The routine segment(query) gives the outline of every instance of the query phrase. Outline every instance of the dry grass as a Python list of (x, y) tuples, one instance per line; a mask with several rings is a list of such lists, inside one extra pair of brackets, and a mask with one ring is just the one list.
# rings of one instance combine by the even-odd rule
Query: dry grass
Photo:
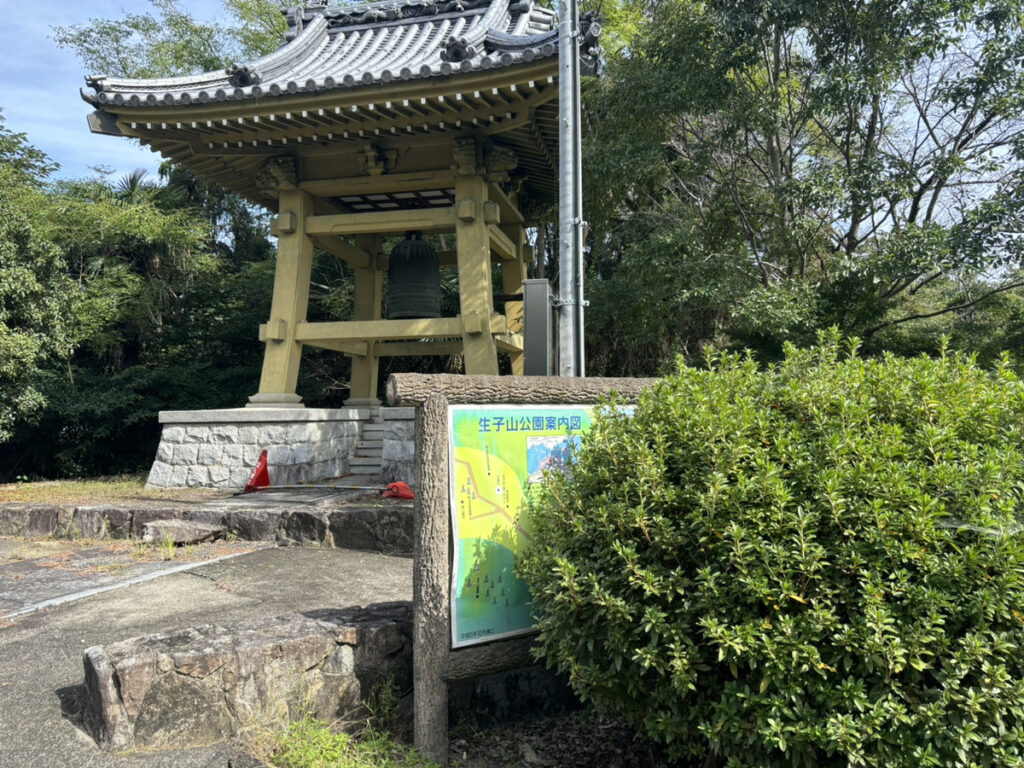
[(77, 480), (65, 480), (0, 484), (0, 502), (15, 502), (85, 504), (116, 503), (141, 500), (158, 501), (198, 501), (229, 496), (230, 491), (201, 488), (179, 489), (145, 489), (146, 474), (136, 474)]
[(0, 548), (0, 562), (7, 561), (13, 561), (32, 560), (47, 557), (58, 557), (69, 550), (68, 542), (54, 539), (34, 539), (18, 537), (4, 537), (4, 546)]
[[(225, 542), (193, 544), (173, 548), (172, 554), (165, 542), (144, 542), (138, 539), (38, 539), (15, 537), (0, 537), (0, 565), (22, 561), (33, 561), (37, 567), (68, 571), (81, 575), (117, 572), (141, 563), (154, 563), (171, 559), (183, 562), (199, 562), (252, 549), (252, 542)], [(84, 559), (76, 556), (80, 550), (91, 550)], [(5, 578), (18, 579), (24, 574), (8, 573)]]
[[(109, 570), (114, 571), (140, 561), (154, 561), (159, 559), (159, 549), (157, 545), (145, 543), (137, 540), (117, 539), (55, 539), (51, 538), (39, 539), (27, 537), (0, 537), (0, 563), (32, 560), (37, 566), (59, 570), (70, 570), (80, 573)], [(103, 552), (110, 562), (84, 564), (72, 561), (76, 552), (85, 549), (95, 549)]]

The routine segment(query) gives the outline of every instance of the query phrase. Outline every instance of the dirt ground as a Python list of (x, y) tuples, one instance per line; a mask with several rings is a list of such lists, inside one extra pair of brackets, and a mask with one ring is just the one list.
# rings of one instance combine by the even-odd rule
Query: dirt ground
[(666, 768), (671, 765), (661, 747), (637, 735), (631, 727), (619, 720), (595, 717), (584, 711), (559, 716), (521, 722), (485, 729), (455, 731), (450, 746), (450, 764), (455, 768)]

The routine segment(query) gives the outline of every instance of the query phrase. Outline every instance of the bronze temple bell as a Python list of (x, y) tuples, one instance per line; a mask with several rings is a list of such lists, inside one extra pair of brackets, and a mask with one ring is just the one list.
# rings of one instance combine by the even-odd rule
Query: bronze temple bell
[(440, 318), (440, 268), (438, 255), (432, 246), (423, 240), (421, 232), (408, 232), (405, 240), (398, 244), (390, 254), (388, 272), (388, 319)]

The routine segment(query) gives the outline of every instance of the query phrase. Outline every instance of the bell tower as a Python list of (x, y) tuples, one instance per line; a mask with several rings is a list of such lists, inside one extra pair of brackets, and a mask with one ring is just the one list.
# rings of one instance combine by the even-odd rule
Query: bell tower
[[(421, 142), (402, 137), (405, 145), (394, 151), (396, 169), (387, 173), (308, 179), (307, 166), (295, 170), (296, 183), (278, 181), (279, 210), (272, 230), (279, 240), (271, 317), (260, 328), (260, 338), (266, 345), (260, 388), (250, 401), (258, 407), (297, 405), (294, 393), (303, 345), (318, 346), (350, 356), (353, 362), (348, 405), (376, 405), (379, 359), (390, 356), (462, 354), (467, 374), (498, 374), (498, 352), (509, 354), (514, 372), (522, 373), (522, 298), (506, 301), (504, 313), (495, 312), (492, 272), (500, 265), (502, 292), (520, 298), (527, 261), (533, 256), (526, 242), (525, 221), (508, 186), (518, 162), (514, 152), (483, 135), (431, 141), (432, 153), (419, 151)], [(306, 311), (314, 245), (347, 262), (355, 272), (355, 301), (352, 321), (308, 323)], [(455, 266), (458, 275), (460, 311), (457, 317), (440, 317), (440, 267)], [(438, 233), (455, 235), (455, 249), (438, 253), (423, 236)], [(399, 157), (421, 166), (448, 156), (448, 166), (401, 171)], [(346, 156), (320, 160), (317, 165), (345, 169)], [(385, 237), (405, 237), (388, 253), (383, 249)], [(384, 154), (375, 146), (369, 145), (357, 158)], [(386, 317), (382, 315), (384, 274), (388, 285)], [(281, 169), (280, 159), (273, 159), (268, 166)]]
[[(253, 407), (300, 407), (296, 389), (304, 346), (324, 348), (352, 358), (349, 405), (376, 405), (379, 361), (388, 356), (461, 354), (468, 374), (498, 374), (498, 353), (508, 354), (515, 374), (523, 371), (522, 293), (526, 267), (532, 258), (525, 228), (558, 205), (558, 34), (555, 13), (528, 0), (401, 0), (332, 8), (321, 5), (288, 9), (288, 41), (270, 56), (202, 75), (158, 80), (123, 80), (92, 76), (82, 96), (97, 108), (89, 120), (94, 131), (132, 137), (170, 159), (274, 212), (278, 251), (270, 316), (258, 328), (266, 351), (258, 391), (249, 400)], [(355, 273), (355, 297), (351, 321), (310, 323), (307, 314), (314, 247), (346, 262)], [(439, 268), (454, 267), (458, 275), (459, 311), (456, 317), (439, 316)], [(585, 18), (581, 27), (581, 63), (585, 72), (596, 66), (599, 25)], [(436, 251), (426, 238), (443, 233), (454, 249)], [(496, 311), (493, 282), (499, 272), (504, 311)], [(388, 276), (387, 316), (382, 315), (384, 274)], [(386, 253), (385, 239), (407, 238)]]

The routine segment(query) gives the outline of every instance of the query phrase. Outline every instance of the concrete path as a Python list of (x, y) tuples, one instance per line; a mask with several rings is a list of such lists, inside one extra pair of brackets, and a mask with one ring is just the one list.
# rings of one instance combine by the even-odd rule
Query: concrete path
[[(77, 689), (83, 680), (82, 653), (86, 647), (202, 624), (229, 624), (247, 619), (316, 610), (412, 599), (412, 559), (336, 549), (263, 547), (257, 548), (219, 560), (177, 571), (0, 621), (0, 768), (225, 768), (238, 751), (226, 744), (180, 751), (117, 755), (103, 752), (77, 725)], [(64, 562), (75, 567), (57, 573), (83, 572), (54, 580), (47, 589), (32, 569), (46, 570), (13, 553), (27, 542), (0, 540), (0, 590), (5, 590), (0, 614), (10, 614), (59, 592), (78, 594), (83, 580), (102, 581), (105, 587), (175, 566), (174, 561), (136, 565), (90, 573), (106, 554), (81, 550)], [(19, 593), (18, 581), (25, 582), (26, 589)]]
[(212, 562), (272, 546), (271, 542), (215, 542), (173, 548), (167, 553), (158, 545), (128, 540), (93, 542), (48, 539), (38, 540), (0, 537), (0, 621), (12, 619), (22, 615), (192, 568), (204, 562)]

